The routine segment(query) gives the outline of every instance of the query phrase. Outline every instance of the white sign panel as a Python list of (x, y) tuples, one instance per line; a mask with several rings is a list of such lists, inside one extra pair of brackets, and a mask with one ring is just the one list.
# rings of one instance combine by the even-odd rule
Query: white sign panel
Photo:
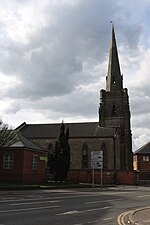
[(95, 169), (102, 169), (103, 167), (103, 151), (92, 151), (91, 154), (91, 167)]

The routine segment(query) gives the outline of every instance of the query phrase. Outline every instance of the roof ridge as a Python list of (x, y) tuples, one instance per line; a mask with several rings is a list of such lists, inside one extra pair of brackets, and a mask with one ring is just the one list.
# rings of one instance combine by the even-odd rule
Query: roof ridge
[[(21, 129), (25, 126), (32, 126), (47, 125), (61, 125), (61, 121), (60, 123), (38, 123), (34, 124), (30, 123), (24, 123), (26, 122), (23, 123), (15, 129), (21, 128)], [(68, 122), (66, 123), (64, 122), (65, 125), (70, 124), (92, 124), (90, 123), (94, 124), (98, 124), (98, 122), (96, 121), (94, 122)]]
[(24, 145), (23, 146), (31, 149), (40, 150), (45, 150), (45, 149), (36, 144), (29, 139), (23, 135), (21, 134), (23, 133), (18, 132), (17, 136), (18, 138), (14, 144), (9, 147), (16, 147), (18, 146), (14, 146), (19, 142), (20, 142)]
[(139, 152), (140, 152), (140, 150), (144, 149), (146, 146), (150, 144), (150, 141), (148, 141), (148, 142), (136, 150), (134, 153), (135, 154)]

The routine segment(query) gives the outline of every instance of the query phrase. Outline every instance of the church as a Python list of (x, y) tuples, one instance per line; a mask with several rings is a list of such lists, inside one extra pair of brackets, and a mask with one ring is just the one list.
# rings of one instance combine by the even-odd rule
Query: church
[[(77, 169), (83, 170), (91, 168), (91, 151), (103, 151), (103, 169), (107, 171), (110, 170), (117, 171), (121, 170), (126, 171), (132, 171), (133, 169), (132, 137), (130, 121), (131, 114), (130, 113), (128, 90), (123, 87), (123, 75), (121, 74), (116, 41), (115, 34), (114, 26), (112, 24), (112, 33), (110, 46), (109, 53), (109, 57), (108, 70), (106, 78), (106, 90), (100, 90), (99, 117), (99, 121), (95, 122), (71, 123), (65, 123), (65, 128), (69, 127), (70, 135), (70, 139), (69, 139), (71, 159), (70, 165), (70, 169), (76, 170)], [(61, 124), (27, 124), (24, 122), (19, 127), (15, 128), (25, 137), (42, 148), (51, 151), (55, 144), (56, 138), (58, 137), (59, 131)]]

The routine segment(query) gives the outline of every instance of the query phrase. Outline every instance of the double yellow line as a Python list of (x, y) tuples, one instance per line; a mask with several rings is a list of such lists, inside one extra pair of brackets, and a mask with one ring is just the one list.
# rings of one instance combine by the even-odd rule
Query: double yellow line
[(126, 225), (126, 223), (124, 221), (125, 217), (132, 211), (128, 211), (126, 212), (125, 212), (119, 215), (117, 219), (118, 224), (121, 225)]

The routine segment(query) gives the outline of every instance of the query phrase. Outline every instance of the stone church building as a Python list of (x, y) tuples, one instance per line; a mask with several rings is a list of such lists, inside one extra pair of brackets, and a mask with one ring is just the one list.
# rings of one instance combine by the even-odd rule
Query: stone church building
[[(100, 93), (99, 122), (73, 123), (65, 123), (65, 127), (68, 127), (70, 132), (70, 139), (69, 139), (71, 155), (71, 160), (70, 169), (86, 169), (91, 168), (91, 151), (98, 150), (103, 150), (103, 169), (107, 171), (108, 170), (121, 170), (128, 171), (133, 169), (132, 139), (131, 129), (130, 124), (130, 116), (129, 99), (128, 92), (127, 88), (123, 88), (123, 76), (121, 75), (116, 42), (115, 35), (114, 26), (112, 26), (112, 33), (109, 56), (108, 73), (106, 77), (106, 90), (101, 90)], [(15, 129), (21, 132), (21, 134), (43, 148), (50, 150), (54, 147), (57, 136), (58, 138), (59, 131), (61, 124), (26, 124), (25, 122)]]

